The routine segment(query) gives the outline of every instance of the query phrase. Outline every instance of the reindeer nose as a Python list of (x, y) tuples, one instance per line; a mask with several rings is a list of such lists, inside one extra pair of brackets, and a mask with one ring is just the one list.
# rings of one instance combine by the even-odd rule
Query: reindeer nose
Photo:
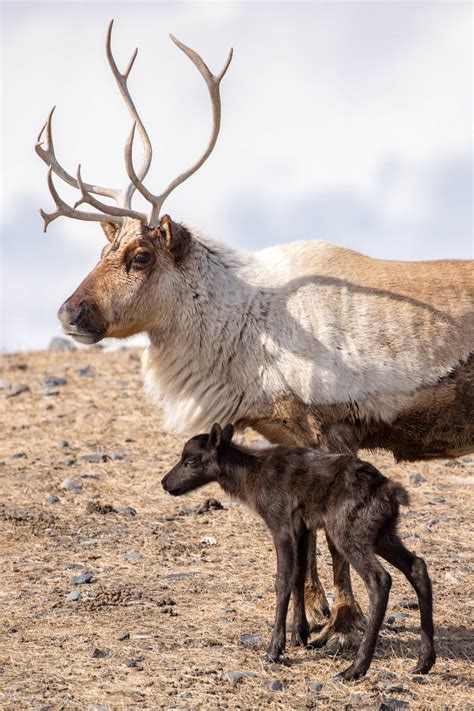
[(85, 315), (87, 310), (85, 304), (81, 303), (69, 317), (69, 324), (72, 325), (76, 325), (76, 326), (80, 325), (81, 320)]

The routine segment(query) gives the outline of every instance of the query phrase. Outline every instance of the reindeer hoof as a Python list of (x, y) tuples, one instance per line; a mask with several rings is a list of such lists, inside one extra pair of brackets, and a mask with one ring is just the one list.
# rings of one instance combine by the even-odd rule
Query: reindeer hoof
[(354, 605), (341, 605), (335, 606), (331, 612), (331, 617), (309, 645), (312, 648), (320, 648), (324, 646), (327, 651), (331, 654), (338, 654), (351, 649), (357, 649), (360, 644), (361, 633), (363, 626), (363, 617), (359, 607), (356, 602)]
[(419, 659), (417, 664), (415, 668), (413, 669), (411, 673), (416, 674), (427, 674), (430, 670), (434, 664), (436, 660), (436, 656), (434, 650), (425, 658)]
[(337, 674), (332, 678), (337, 681), (350, 681), (355, 680), (365, 675), (366, 672), (362, 670), (356, 668), (354, 664), (351, 664), (347, 669)]

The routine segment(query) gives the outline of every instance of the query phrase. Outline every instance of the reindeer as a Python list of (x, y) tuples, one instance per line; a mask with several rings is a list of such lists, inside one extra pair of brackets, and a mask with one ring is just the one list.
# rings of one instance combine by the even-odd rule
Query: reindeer
[[(145, 387), (164, 413), (166, 427), (187, 434), (209, 430), (213, 422), (233, 422), (238, 430), (251, 427), (273, 443), (345, 451), (351, 448), (337, 426), (350, 426), (358, 447), (387, 449), (400, 461), (459, 456), (474, 450), (474, 273), (472, 260), (409, 262), (378, 260), (323, 241), (298, 241), (247, 254), (208, 239), (161, 213), (164, 201), (174, 189), (198, 170), (209, 156), (218, 138), (221, 114), (220, 85), (231, 61), (232, 50), (220, 74), (213, 75), (199, 55), (174, 37), (170, 37), (196, 67), (206, 83), (212, 106), (213, 124), (209, 143), (199, 160), (156, 196), (143, 184), (152, 159), (152, 145), (128, 89), (128, 78), (136, 57), (136, 50), (123, 74), (119, 71), (111, 50), (112, 22), (107, 32), (107, 58), (134, 125), (125, 146), (125, 165), (130, 183), (120, 190), (83, 183), (80, 166), (75, 178), (58, 163), (52, 137), (52, 111), (38, 138), (35, 151), (48, 166), (48, 185), (56, 205), (54, 213), (41, 212), (45, 226), (60, 216), (101, 222), (107, 241), (97, 265), (58, 310), (64, 332), (82, 343), (93, 344), (106, 337), (124, 338), (145, 331), (150, 339), (142, 361)], [(314, 540), (310, 551), (307, 605), (310, 625), (326, 620), (318, 638), (335, 649), (356, 643), (361, 612), (353, 596), (348, 565), (337, 551), (332, 551), (335, 598), (331, 614), (317, 575)], [(80, 191), (81, 197), (73, 207), (62, 201), (53, 183), (52, 172)], [(133, 210), (130, 203), (136, 189), (152, 205), (149, 215)], [(132, 147), (136, 130), (143, 145), (143, 161), (136, 172), (132, 162)], [(116, 207), (94, 196), (115, 199)], [(81, 204), (90, 205), (95, 211), (78, 210)]]
[(230, 423), (223, 429), (215, 422), (210, 433), (193, 436), (184, 446), (180, 460), (161, 481), (164, 490), (176, 497), (215, 481), (229, 494), (245, 503), (262, 517), (272, 534), (277, 556), (276, 595), (277, 601), (273, 634), (267, 653), (272, 661), (277, 661), (286, 648), (286, 621), (290, 594), (294, 602), (292, 636), (292, 643), (307, 646), (309, 629), (304, 607), (304, 585), (306, 574), (309, 531), (324, 527), (331, 550), (337, 549), (362, 577), (369, 597), (367, 627), (353, 663), (345, 670), (337, 675), (340, 679), (353, 680), (365, 675), (370, 666), (385, 613), (391, 586), (391, 577), (377, 559), (376, 554), (382, 557), (402, 572), (415, 590), (419, 602), (421, 626), (421, 643), (418, 661), (413, 673), (427, 674), (435, 662), (436, 656), (433, 642), (432, 589), (425, 562), (407, 549), (397, 535), (397, 524), (400, 505), (409, 505), (408, 493), (401, 485), (385, 477), (370, 464), (348, 454), (323, 453), (314, 449), (280, 446), (255, 449), (239, 446), (232, 442), (233, 427)]

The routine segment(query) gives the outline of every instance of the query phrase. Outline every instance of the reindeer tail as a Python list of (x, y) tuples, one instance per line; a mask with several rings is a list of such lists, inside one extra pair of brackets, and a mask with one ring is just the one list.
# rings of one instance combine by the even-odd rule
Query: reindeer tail
[(388, 485), (390, 496), (398, 505), (408, 506), (410, 502), (409, 495), (407, 491), (400, 483), (389, 480)]

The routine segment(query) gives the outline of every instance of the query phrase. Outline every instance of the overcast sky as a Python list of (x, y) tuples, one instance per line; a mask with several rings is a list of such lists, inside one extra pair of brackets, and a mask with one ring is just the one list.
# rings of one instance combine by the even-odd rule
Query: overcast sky
[[(155, 158), (146, 183), (155, 193), (199, 156), (207, 142), (210, 124), (209, 102), (203, 81), (191, 63), (168, 39), (169, 31), (198, 51), (215, 73), (220, 69), (231, 46), (235, 56), (222, 85), (223, 119), (218, 145), (208, 163), (164, 203), (172, 217), (245, 251), (297, 239), (325, 239), (378, 257), (402, 259), (472, 258), (472, 9), (470, 3), (367, 2), (289, 3), (168, 2), (2, 3), (2, 327), (0, 347), (5, 350), (44, 348), (59, 331), (55, 311), (97, 261), (103, 241), (100, 225), (61, 218), (43, 235), (39, 207), (52, 211), (53, 205), (46, 186), (46, 168), (33, 151), (35, 138), (53, 104), (57, 105), (54, 121), (57, 155), (69, 173), (81, 162), (84, 180), (112, 186), (124, 184), (123, 145), (131, 123), (106, 62), (104, 44), (108, 20), (115, 18), (113, 45), (120, 68), (124, 68), (134, 47), (140, 47), (129, 85), (153, 142)], [(65, 198), (75, 201), (74, 191), (55, 181)]]

